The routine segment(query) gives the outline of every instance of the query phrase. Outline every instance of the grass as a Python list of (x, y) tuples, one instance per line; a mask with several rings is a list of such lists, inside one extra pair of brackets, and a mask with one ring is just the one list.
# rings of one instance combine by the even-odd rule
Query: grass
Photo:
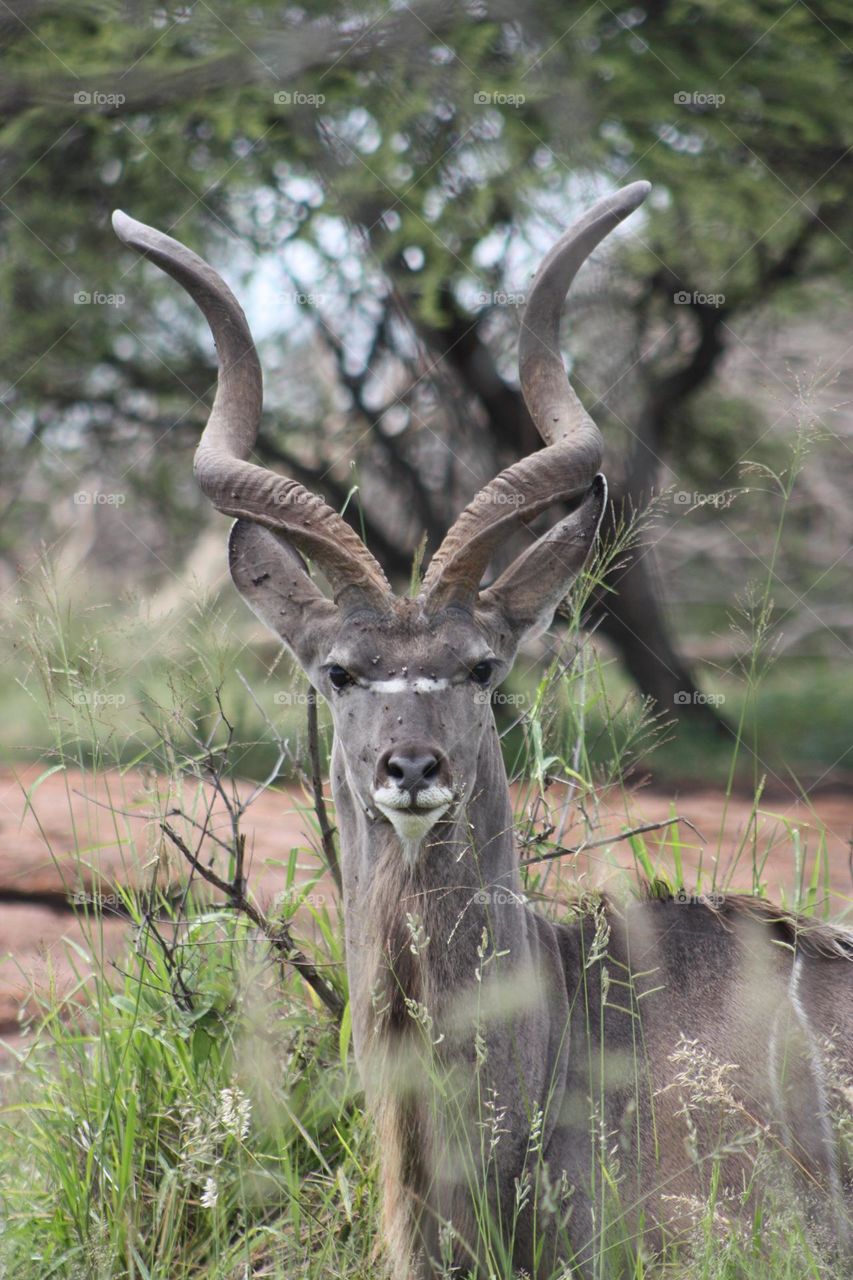
[[(40, 574), (26, 603), (8, 606), (0, 633), (0, 693), (6, 713), (0, 739), (0, 763), (75, 758), (90, 767), (105, 751), (119, 765), (157, 763), (166, 721), (172, 734), (183, 717), (202, 735), (216, 719), (215, 688), (226, 689), (241, 753), (234, 765), (244, 777), (259, 780), (267, 776), (277, 754), (266, 727), (271, 720), (294, 748), (286, 767), (293, 776), (304, 739), (306, 681), (290, 661), (249, 622), (240, 606), (222, 608), (204, 599), (167, 624), (147, 618), (136, 606), (95, 605), (80, 609), (61, 599), (48, 570)], [(662, 787), (722, 786), (727, 780), (735, 742), (758, 745), (758, 766), (748, 744), (738, 760), (734, 779), (739, 790), (752, 792), (757, 768), (772, 779), (848, 783), (853, 771), (848, 725), (853, 721), (853, 689), (842, 664), (814, 658), (783, 657), (763, 675), (760, 700), (751, 696), (742, 672), (703, 671), (699, 679), (705, 694), (714, 697), (730, 730), (722, 735), (702, 732), (688, 721), (677, 734), (669, 716), (637, 739), (637, 725), (650, 717), (614, 658), (602, 651), (598, 687), (584, 702), (586, 719), (584, 729), (591, 765), (603, 768), (617, 738), (623, 745), (623, 765), (635, 764)], [(524, 750), (523, 730), (516, 722), (536, 704), (537, 675), (515, 671), (502, 692), (495, 711), (511, 758)], [(576, 686), (567, 684), (548, 712), (558, 718), (560, 736), (570, 740), (576, 733)], [(243, 674), (251, 692), (238, 679)]]
[[(20, 726), (4, 747), (15, 760), (28, 752), (55, 766), (99, 773), (110, 767), (149, 766), (181, 782), (187, 837), (195, 836), (199, 861), (179, 900), (116, 886), (130, 920), (130, 944), (115, 968), (104, 961), (100, 914), (82, 910), (92, 974), (81, 951), (71, 992), (33, 993), (38, 1011), (3, 1080), (0, 1116), (0, 1273), (24, 1280), (246, 1280), (250, 1277), (359, 1280), (381, 1275), (377, 1150), (355, 1075), (348, 1009), (336, 1020), (275, 944), (287, 928), (343, 1003), (347, 997), (339, 903), (311, 901), (310, 888), (326, 867), (314, 847), (282, 852), (283, 896), (263, 925), (197, 889), (213, 844), (191, 821), (205, 811), (212, 775), (224, 789), (232, 778), (296, 770), (304, 753), (304, 706), (278, 653), (246, 647), (214, 604), (200, 606), (187, 624), (166, 629), (139, 616), (119, 629), (111, 610), (73, 610), (46, 573), (26, 605), (25, 660), (4, 664), (0, 677)], [(515, 680), (497, 707), (509, 765), (519, 787), (519, 837), (528, 855), (549, 852), (557, 840), (545, 785), (554, 774), (566, 780), (591, 839), (597, 836), (594, 796), (602, 785), (619, 785), (633, 764), (647, 760), (660, 734), (647, 707), (623, 699), (611, 668), (587, 645), (574, 665)], [(755, 1142), (754, 1167), (768, 1159), (761, 1135), (721, 1133), (703, 1170), (703, 1196), (682, 1207), (689, 1225), (686, 1243), (654, 1260), (623, 1239), (619, 1227), (620, 1170), (608, 1136), (593, 1128), (600, 1231), (591, 1273), (596, 1280), (642, 1280), (657, 1275), (699, 1280), (786, 1280), (845, 1274), (820, 1253), (790, 1195), (747, 1212), (720, 1197), (720, 1170), (734, 1143)], [(758, 592), (753, 612), (754, 654), (724, 688), (732, 743), (680, 745), (660, 776), (700, 776), (729, 796), (741, 777), (756, 781), (755, 755), (787, 767), (785, 740), (797, 745), (790, 758), (820, 767), (834, 764), (849, 713), (831, 675), (779, 664), (767, 675), (759, 662), (768, 597)], [(686, 1115), (698, 1127), (727, 1105), (726, 1066), (678, 1041)], [(681, 835), (674, 827), (630, 838), (638, 880), (686, 890)], [(555, 1216), (567, 1211), (563, 1191), (543, 1166), (538, 1136), (544, 1117), (532, 1116), (525, 1174), (517, 1188), (518, 1206), (535, 1193)], [(564, 917), (572, 887), (555, 861), (529, 866), (525, 886), (542, 910)], [(502, 1137), (499, 1099), (480, 1096), (480, 1164), (487, 1166)], [(791, 907), (812, 915), (825, 908), (824, 861), (809, 878), (795, 875)], [(506, 1252), (481, 1200), (481, 1225), (487, 1275), (514, 1280)], [(218, 863), (239, 882), (243, 817), (240, 813)], [(606, 985), (607, 938), (596, 928), (586, 966)], [(763, 850), (747, 840), (740, 850), (760, 891)], [(428, 1078), (432, 1049), (428, 1012), (418, 1011)], [(804, 865), (792, 832), (791, 868)], [(433, 1076), (432, 1088), (446, 1091), (449, 1081)], [(480, 966), (492, 959), (484, 939)]]
[[(134, 938), (117, 972), (102, 964), (63, 998), (42, 995), (30, 1035), (17, 1050), (17, 1067), (4, 1080), (0, 1150), (0, 1268), (23, 1279), (243, 1280), (247, 1277), (368, 1279), (379, 1275), (377, 1154), (355, 1076), (348, 1018), (334, 1022), (291, 967), (281, 965), (265, 939), (240, 915), (191, 895), (181, 904), (124, 894)], [(736, 1206), (718, 1200), (712, 1170), (705, 1199), (687, 1206), (692, 1224), (687, 1251), (657, 1266), (604, 1232), (594, 1274), (604, 1280), (640, 1280), (657, 1274), (709, 1280), (843, 1275), (828, 1268), (789, 1205), (733, 1228)], [(317, 854), (306, 847), (291, 857), (282, 871), (283, 897), (278, 922), (292, 924), (306, 950), (345, 997), (340, 908), (312, 904), (310, 871), (323, 872)], [(638, 834), (631, 842), (637, 869), (645, 880), (668, 878), (673, 889), (681, 888), (679, 836), (673, 829), (649, 840)], [(538, 865), (528, 871), (528, 892), (555, 916), (565, 911), (566, 884)], [(483, 1142), (499, 1141), (501, 1123), (492, 1100), (482, 1098)], [(505, 1280), (514, 1275), (504, 1253), (491, 1250), (490, 1273)], [(99, 916), (86, 916), (91, 954), (99, 955)], [(533, 1124), (530, 1181), (543, 1192)], [(815, 910), (814, 886), (806, 885), (791, 906)], [(616, 1193), (619, 1179), (602, 1150), (601, 1175)], [(176, 752), (175, 765), (194, 776), (199, 753), (184, 759)], [(534, 755), (525, 762), (529, 778), (550, 761)], [(606, 961), (606, 947), (594, 948), (589, 963)], [(546, 676), (544, 701), (556, 692)], [(557, 1212), (561, 1194), (550, 1191)]]
[[(5, 1224), (0, 1253), (9, 1274), (37, 1277), (164, 1277), (265, 1275), (291, 1277), (331, 1261), (344, 1274), (357, 1275), (367, 1238), (345, 1240), (347, 1216), (363, 1221), (374, 1211), (369, 1134), (353, 1102), (352, 1070), (338, 1031), (306, 1003), (293, 978), (273, 985), (270, 958), (245, 926), (223, 913), (205, 911), (181, 926), (181, 996), (176, 992), (176, 974), (137, 913), (138, 946), (119, 985), (100, 970), (86, 996), (44, 1010), (48, 1018), (9, 1087), (3, 1117), (5, 1155), (1, 1166)], [(157, 927), (167, 929), (168, 909), (161, 905)], [(339, 1228), (328, 1238), (330, 1221)]]

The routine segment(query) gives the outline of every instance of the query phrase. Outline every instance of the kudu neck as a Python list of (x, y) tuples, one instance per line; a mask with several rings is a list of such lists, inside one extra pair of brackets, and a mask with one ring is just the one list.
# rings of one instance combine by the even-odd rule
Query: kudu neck
[(412, 1000), (438, 1011), (446, 994), (473, 980), (484, 951), (502, 953), (523, 963), (529, 951), (527, 913), (521, 898), (509, 790), (496, 730), (491, 726), (480, 747), (475, 778), (450, 815), (435, 825), (415, 857), (407, 857), (389, 823), (370, 818), (348, 784), (342, 748), (336, 743), (333, 754), (332, 778), (341, 842), (347, 958), (356, 1051), (364, 1049), (378, 1028), (376, 1010)]
[(332, 785), (341, 839), (345, 905), (366, 905), (367, 899), (376, 896), (388, 897), (392, 883), (409, 891), (426, 893), (446, 887), (464, 885), (480, 890), (493, 888), (518, 889), (518, 875), (509, 789), (496, 728), (491, 725), (480, 746), (475, 777), (444, 819), (440, 820), (417, 849), (405, 848), (388, 823), (378, 815), (372, 816), (349, 786), (342, 751), (336, 741), (332, 761)]

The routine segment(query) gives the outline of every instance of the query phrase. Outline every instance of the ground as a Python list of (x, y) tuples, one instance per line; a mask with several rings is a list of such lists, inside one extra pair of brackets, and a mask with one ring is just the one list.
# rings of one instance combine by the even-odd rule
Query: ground
[[(60, 992), (84, 982), (95, 950), (111, 961), (119, 958), (130, 926), (110, 911), (119, 902), (116, 885), (179, 884), (186, 880), (186, 867), (162, 839), (157, 815), (179, 808), (187, 815), (204, 816), (200, 795), (188, 785), (179, 796), (159, 777), (134, 771), (91, 774), (64, 768), (43, 777), (43, 765), (0, 770), (0, 1036), (7, 1050), (22, 1050), (27, 1041), (21, 1025), (32, 1005), (31, 991), (53, 983)], [(809, 885), (818, 857), (817, 897), (827, 899), (833, 917), (848, 914), (853, 892), (853, 796), (847, 789), (818, 792), (805, 804), (789, 792), (765, 795), (756, 812), (748, 798), (735, 796), (725, 805), (720, 790), (691, 789), (675, 795), (648, 787), (583, 801), (584, 812), (594, 817), (596, 840), (675, 815), (688, 821), (678, 825), (686, 885), (693, 885), (701, 862), (703, 887), (718, 886), (752, 890), (754, 862), (771, 899), (791, 903), (797, 883)], [(317, 875), (316, 836), (309, 799), (298, 787), (288, 786), (261, 791), (244, 818), (249, 889), (268, 908), (285, 885), (285, 863), (296, 849), (300, 883)], [(622, 840), (561, 859), (564, 879), (588, 888), (614, 876), (614, 866), (635, 866), (630, 840)], [(671, 840), (671, 830), (644, 835), (653, 859), (659, 854), (661, 867), (672, 868), (672, 850), (659, 849), (660, 840)], [(311, 888), (312, 902), (333, 905), (334, 890), (328, 876)], [(562, 840), (574, 849), (584, 837), (575, 806)], [(228, 835), (230, 822), (221, 805), (213, 810), (210, 828)], [(253, 786), (244, 784), (239, 794), (249, 796)], [(91, 914), (93, 901), (106, 910)]]

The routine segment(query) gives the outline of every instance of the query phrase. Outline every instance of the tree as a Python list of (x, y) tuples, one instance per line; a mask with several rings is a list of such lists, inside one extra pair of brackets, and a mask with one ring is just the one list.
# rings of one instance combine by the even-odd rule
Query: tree
[[(269, 2), (175, 8), (101, 2), (70, 8), (33, 0), (0, 19), (6, 64), (0, 155), (1, 282), (8, 337), (0, 367), (10, 419), (4, 438), (4, 548), (49, 517), (53, 498), (111, 455), (137, 457), (128, 481), (151, 503), (146, 538), (166, 537), (154, 509), (167, 501), (173, 513), (167, 535), (174, 550), (194, 538), (201, 510), (174, 455), (191, 452), (213, 380), (211, 355), (192, 313), (151, 271), (133, 270), (133, 309), (78, 299), (127, 297), (130, 262), (117, 251), (107, 223), (113, 204), (175, 233), (247, 282), (257, 260), (289, 262), (294, 277), (283, 320), (305, 336), (267, 359), (270, 377), (265, 453), (343, 507), (352, 484), (351, 455), (369, 500), (347, 511), (394, 574), (406, 575), (421, 528), (434, 547), (455, 512), (488, 475), (536, 445), (513, 375), (519, 296), (538, 257), (591, 192), (643, 176), (656, 186), (649, 210), (568, 309), (574, 382), (606, 432), (615, 525), (674, 473), (680, 488), (717, 489), (765, 426), (750, 404), (710, 396), (723, 354), (743, 340), (743, 321), (759, 305), (806, 306), (813, 282), (851, 273), (844, 214), (849, 204), (853, 18), (841, 2), (656, 3), (638, 6), (486, 3), (287, 10)], [(673, 702), (695, 688), (663, 613), (648, 539), (612, 573), (601, 599), (602, 622), (640, 687), (664, 709), (712, 717), (704, 704)], [(49, 480), (36, 504), (25, 474), (36, 463)]]

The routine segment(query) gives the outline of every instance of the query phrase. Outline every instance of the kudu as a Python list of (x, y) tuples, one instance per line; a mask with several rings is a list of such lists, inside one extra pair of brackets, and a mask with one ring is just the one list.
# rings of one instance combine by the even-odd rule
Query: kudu
[[(685, 903), (652, 895), (626, 906), (603, 899), (579, 904), (561, 925), (531, 910), (522, 893), (508, 785), (489, 697), (511, 668), (521, 642), (545, 630), (591, 550), (605, 502), (601, 436), (566, 379), (558, 328), (565, 294), (588, 255), (646, 196), (648, 184), (638, 182), (595, 204), (547, 255), (530, 290), (519, 342), (523, 398), (546, 446), (489, 481), (456, 521), (430, 562), (417, 598), (396, 598), (377, 562), (341, 516), (299, 484), (251, 463), (263, 396), (260, 367), (244, 313), (212, 268), (176, 241), (117, 212), (113, 221), (119, 237), (181, 283), (207, 317), (219, 355), (218, 391), (194, 461), (197, 480), (218, 510), (236, 518), (228, 547), (232, 580), (252, 611), (285, 642), (331, 708), (334, 730), (331, 779), (341, 840), (346, 948), (355, 1053), (380, 1140), (386, 1242), (394, 1277), (508, 1274), (515, 1267), (544, 1278), (564, 1267), (603, 1276), (612, 1251), (643, 1237), (653, 1249), (691, 1225), (691, 1205), (708, 1194), (713, 1168), (716, 1203), (749, 1202), (758, 1147), (784, 1151), (816, 1223), (845, 1238), (851, 1170), (832, 1123), (853, 1062), (851, 936), (740, 897)], [(571, 511), (535, 540), (485, 589), (480, 584), (498, 546), (558, 502)], [(302, 554), (323, 571), (330, 595), (310, 578)]]

